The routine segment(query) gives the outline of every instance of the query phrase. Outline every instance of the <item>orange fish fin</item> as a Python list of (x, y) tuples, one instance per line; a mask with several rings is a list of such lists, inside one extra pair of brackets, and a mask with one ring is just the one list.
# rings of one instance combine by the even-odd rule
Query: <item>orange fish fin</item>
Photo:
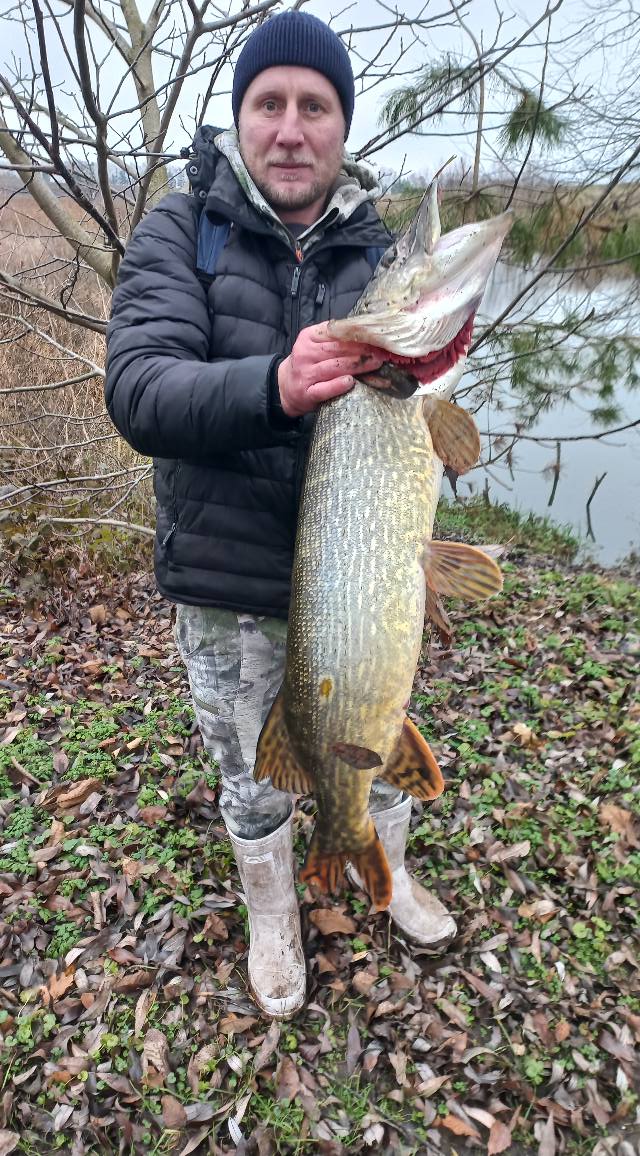
[(301, 881), (314, 886), (324, 893), (329, 893), (337, 890), (341, 882), (347, 861), (352, 862), (373, 902), (380, 909), (386, 908), (391, 900), (393, 888), (391, 874), (385, 852), (372, 820), (369, 818), (369, 828), (370, 842), (364, 850), (357, 853), (351, 852), (325, 852), (320, 849), (316, 832), (312, 837), (305, 863), (299, 875)]
[(316, 831), (314, 832), (309, 847), (304, 865), (299, 874), (300, 880), (316, 887), (325, 894), (337, 890), (343, 875), (349, 856), (342, 852), (325, 853), (319, 847), (319, 842)]
[(495, 561), (480, 549), (463, 543), (453, 542), (430, 541), (425, 544), (422, 559), (427, 585), (438, 593), (472, 600), (485, 599), (501, 590), (503, 582), (501, 572)]
[(385, 767), (382, 779), (423, 801), (431, 800), (439, 796), (444, 789), (444, 779), (429, 745), (412, 721), (406, 716), (399, 741)]
[(357, 854), (351, 853), (350, 858), (360, 878), (374, 905), (380, 910), (385, 909), (391, 901), (393, 890), (392, 876), (384, 849), (371, 820), (372, 840), (366, 849)]
[(433, 624), (437, 631), (441, 642), (443, 646), (449, 647), (453, 638), (451, 623), (438, 593), (427, 585), (426, 598), (426, 615)]
[(302, 767), (292, 746), (285, 719), (282, 689), (280, 689), (264, 724), (258, 742), (255, 765), (253, 775), (257, 783), (269, 777), (272, 784), (277, 789), (298, 794), (311, 793), (315, 788), (315, 781), (312, 773)]
[(480, 456), (480, 436), (474, 420), (465, 410), (444, 399), (431, 396), (425, 396), (422, 403), (423, 413), (431, 435), (434, 451), (444, 464), (452, 469), (458, 474), (464, 473), (472, 467)]

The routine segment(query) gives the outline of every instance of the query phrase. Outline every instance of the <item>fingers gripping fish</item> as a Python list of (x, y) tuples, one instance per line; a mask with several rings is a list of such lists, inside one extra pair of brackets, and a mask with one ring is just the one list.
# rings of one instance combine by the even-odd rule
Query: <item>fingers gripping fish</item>
[[(329, 323), (332, 336), (379, 347), (389, 356), (380, 370), (359, 380), (352, 391), (320, 407), (308, 458), (297, 533), (284, 682), (259, 738), (255, 775), (286, 791), (315, 794), (318, 806), (317, 822), (301, 878), (327, 891), (336, 889), (347, 861), (352, 861), (377, 907), (387, 907), (392, 895), (391, 872), (368, 809), (371, 782), (378, 776), (422, 800), (434, 799), (443, 791), (443, 778), (428, 744), (406, 714), (422, 639), (425, 609), (442, 628), (447, 626), (440, 595), (482, 600), (502, 589), (502, 579), (496, 563), (480, 550), (464, 544), (432, 541), (432, 531), (444, 464), (462, 474), (476, 462), (481, 447), (473, 418), (436, 391), (453, 389), (450, 371), (455, 366), (459, 380), (471, 338), (473, 319), (512, 219), (508, 214), (441, 234), (435, 181), (390, 260), (384, 260), (349, 318)], [(421, 384), (432, 387), (427, 396), (412, 396)]]

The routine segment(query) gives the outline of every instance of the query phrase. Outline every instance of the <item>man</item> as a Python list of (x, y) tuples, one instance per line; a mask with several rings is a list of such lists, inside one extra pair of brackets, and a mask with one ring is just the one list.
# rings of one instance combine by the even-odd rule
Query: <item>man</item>
[[(199, 206), (195, 197), (172, 193), (138, 226), (123, 261), (108, 335), (107, 404), (115, 425), (136, 450), (154, 456), (157, 504), (156, 575), (160, 590), (177, 604), (176, 637), (187, 668), (203, 742), (222, 772), (221, 808), (241, 875), (250, 921), (249, 979), (257, 1004), (269, 1015), (288, 1017), (304, 1004), (306, 979), (293, 870), (291, 797), (251, 778), (259, 732), (282, 680), (297, 508), (314, 411), (323, 402), (354, 387), (354, 375), (378, 369), (383, 359), (373, 348), (330, 340), (325, 321), (347, 315), (372, 275), (371, 250), (386, 248), (390, 239), (358, 177), (344, 172), (344, 146), (353, 113), (354, 81), (348, 54), (329, 26), (305, 12), (291, 11), (267, 19), (246, 41), (234, 73), (232, 104), (236, 128), (218, 136), (216, 170), (202, 210), (228, 233), (207, 291), (196, 274)], [(404, 872), (404, 853), (411, 803), (393, 788), (375, 784), (371, 808), (394, 875), (393, 918), (409, 937), (422, 944), (445, 945), (456, 931), (444, 907)]]

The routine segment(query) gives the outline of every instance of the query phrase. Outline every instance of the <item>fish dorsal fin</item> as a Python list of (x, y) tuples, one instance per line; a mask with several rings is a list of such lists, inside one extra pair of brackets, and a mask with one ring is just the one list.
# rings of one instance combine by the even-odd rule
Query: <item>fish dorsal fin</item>
[(424, 548), (422, 560), (427, 586), (441, 594), (473, 600), (479, 600), (487, 598), (501, 590), (503, 582), (501, 572), (495, 561), (478, 548), (463, 543), (436, 541), (429, 541)]
[(422, 403), (423, 413), (431, 435), (434, 451), (446, 466), (450, 467), (458, 474), (464, 473), (474, 465), (480, 454), (480, 436), (474, 420), (465, 410), (444, 399), (431, 396), (425, 396)]
[(406, 716), (398, 744), (387, 762), (384, 772), (381, 776), (384, 780), (423, 801), (431, 800), (439, 796), (444, 788), (444, 780), (434, 756), (428, 744), (413, 722)]
[(269, 778), (276, 789), (299, 794), (310, 793), (316, 788), (313, 774), (302, 767), (292, 745), (285, 719), (282, 690), (280, 689), (264, 724), (258, 742), (254, 772), (254, 779), (259, 782)]

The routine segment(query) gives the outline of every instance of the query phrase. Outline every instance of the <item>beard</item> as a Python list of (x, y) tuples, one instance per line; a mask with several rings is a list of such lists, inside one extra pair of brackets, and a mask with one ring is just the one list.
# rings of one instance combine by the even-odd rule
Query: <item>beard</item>
[(266, 178), (260, 182), (255, 181), (257, 187), (272, 208), (276, 209), (305, 209), (322, 199), (326, 201), (327, 197), (334, 182), (329, 185), (324, 181), (317, 179), (310, 185), (301, 188), (296, 182), (292, 182), (288, 188), (286, 184), (274, 184)]

